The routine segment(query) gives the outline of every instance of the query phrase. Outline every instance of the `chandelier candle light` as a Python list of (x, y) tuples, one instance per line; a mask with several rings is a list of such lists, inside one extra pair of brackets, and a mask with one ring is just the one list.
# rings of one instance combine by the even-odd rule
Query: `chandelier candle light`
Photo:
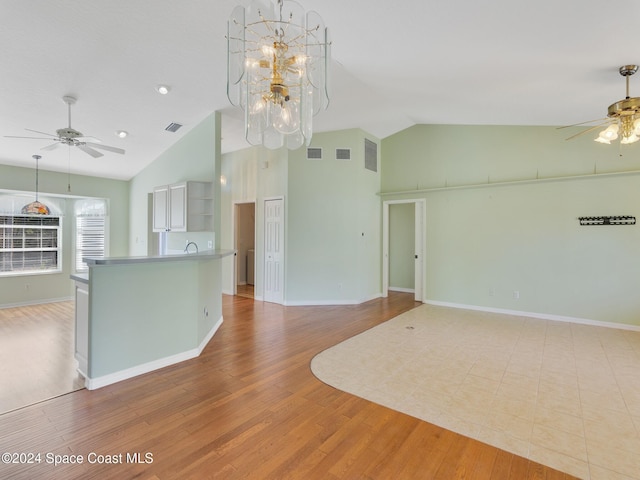
[(305, 13), (301, 5), (292, 0), (255, 0), (247, 7), (237, 6), (229, 17), (227, 39), (228, 47), (227, 94), (231, 104), (243, 108), (245, 116), (245, 138), (251, 145), (263, 145), (268, 148), (275, 149), (286, 145), (290, 149), (296, 149), (304, 145), (309, 145), (312, 137), (312, 117), (328, 106), (327, 73), (330, 57), (330, 44), (328, 31), (319, 15), (313, 11)]

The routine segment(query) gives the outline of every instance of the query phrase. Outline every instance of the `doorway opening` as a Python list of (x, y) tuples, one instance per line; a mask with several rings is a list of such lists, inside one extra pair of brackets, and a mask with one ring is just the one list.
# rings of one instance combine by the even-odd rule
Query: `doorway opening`
[(424, 261), (426, 230), (426, 211), (424, 199), (388, 201), (383, 202), (383, 280), (382, 296), (387, 298), (389, 289), (399, 291), (414, 292), (415, 300), (422, 302), (424, 297), (425, 275), (426, 274)]
[(237, 252), (235, 259), (235, 295), (254, 298), (255, 278), (255, 202), (235, 203), (235, 248)]

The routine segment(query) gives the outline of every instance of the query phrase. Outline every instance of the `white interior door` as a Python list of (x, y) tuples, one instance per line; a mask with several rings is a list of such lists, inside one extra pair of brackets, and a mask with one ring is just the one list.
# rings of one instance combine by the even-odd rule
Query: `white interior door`
[(265, 200), (264, 216), (265, 234), (264, 271), (264, 300), (270, 302), (283, 304), (284, 300), (284, 201), (282, 198)]

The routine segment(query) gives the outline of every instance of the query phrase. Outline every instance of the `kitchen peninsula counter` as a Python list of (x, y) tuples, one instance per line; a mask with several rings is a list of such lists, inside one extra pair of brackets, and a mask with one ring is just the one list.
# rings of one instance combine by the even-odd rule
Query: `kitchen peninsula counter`
[(208, 250), (197, 253), (168, 255), (95, 258), (83, 258), (89, 268), (88, 276), (74, 275), (76, 287), (76, 357), (87, 388), (94, 389), (198, 356), (206, 346), (222, 323), (222, 280), (221, 258), (235, 254), (235, 250)]
[(117, 257), (95, 258), (83, 258), (89, 267), (94, 266), (119, 265), (147, 263), (157, 263), (181, 261), (200, 261), (204, 260), (219, 259), (234, 254), (236, 250), (206, 250), (201, 252), (174, 254), (151, 256), (131, 256)]

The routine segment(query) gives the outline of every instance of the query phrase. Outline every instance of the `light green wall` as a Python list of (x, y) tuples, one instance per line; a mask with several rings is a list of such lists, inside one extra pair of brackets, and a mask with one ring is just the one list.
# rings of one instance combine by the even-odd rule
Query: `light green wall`
[[(356, 247), (358, 262), (356, 266), (358, 274), (358, 295), (357, 300), (361, 302), (375, 298), (381, 295), (381, 251), (382, 247), (381, 236), (381, 207), (378, 195), (380, 190), (381, 174), (381, 151), (379, 139), (361, 130), (357, 130), (356, 143), (352, 147), (353, 160), (356, 166), (357, 174), (358, 195), (357, 216), (359, 220), (356, 234), (360, 233)], [(364, 168), (365, 149), (364, 144), (365, 138), (377, 144), (377, 172), (373, 172)]]
[[(380, 295), (380, 200), (377, 195), (381, 174), (364, 169), (364, 138), (379, 141), (357, 129), (313, 135), (312, 146), (323, 148), (323, 160), (306, 160), (306, 149), (300, 149), (290, 153), (288, 165), (289, 176), (288, 180), (287, 215), (286, 301), (290, 304), (307, 303), (358, 303)], [(351, 148), (351, 160), (335, 160), (335, 148)]]
[[(90, 288), (89, 377), (96, 378), (130, 368), (189, 350), (196, 347), (198, 303), (197, 262), (168, 262), (158, 264), (97, 267), (91, 269)], [(182, 322), (175, 321), (182, 318)]]
[(433, 126), (413, 126), (382, 141), (382, 192), (407, 192), (395, 195), (383, 195), (383, 199), (426, 198), (426, 273), (425, 298), (433, 301), (564, 316), (592, 320), (640, 325), (640, 298), (635, 291), (640, 283), (640, 226), (579, 226), (578, 217), (602, 215), (640, 215), (640, 174), (615, 172), (640, 171), (640, 148), (596, 145), (588, 134), (568, 143), (563, 139), (571, 133), (550, 127)]
[(415, 251), (415, 204), (411, 203), (402, 203), (389, 205), (389, 289), (412, 290), (415, 288), (414, 259)]
[(149, 362), (164, 361), (172, 356), (192, 353), (200, 347), (222, 316), (220, 260), (216, 259), (100, 266), (91, 267), (89, 282), (89, 378), (95, 380), (105, 376), (136, 368)]
[[(149, 219), (149, 211), (153, 187), (190, 180), (214, 182), (214, 213), (219, 206), (219, 182), (213, 180), (219, 178), (220, 162), (215, 160), (220, 157), (219, 133), (219, 112), (214, 112), (196, 126), (150, 164), (131, 180), (130, 205), (130, 255), (147, 255), (151, 238)], [(212, 232), (200, 233), (168, 233), (169, 248), (179, 249), (184, 248), (186, 240), (195, 241), (201, 250), (205, 249), (208, 241), (214, 238)], [(219, 224), (219, 218), (214, 218), (214, 224)]]
[[(35, 303), (72, 297), (73, 292), (73, 284), (69, 278), (72, 269), (73, 219), (73, 198), (95, 197), (109, 199), (109, 251), (112, 256), (128, 254), (129, 202), (129, 182), (124, 181), (77, 175), (72, 175), (40, 170), (39, 175), (39, 190), (42, 196), (48, 194), (66, 196), (73, 195), (67, 199), (59, 198), (59, 202), (64, 207), (63, 232), (62, 272), (58, 274), (32, 275), (23, 275), (12, 277), (0, 277), (0, 306)], [(35, 169), (0, 165), (0, 189), (30, 192), (34, 191)], [(66, 191), (71, 183), (71, 192)]]

